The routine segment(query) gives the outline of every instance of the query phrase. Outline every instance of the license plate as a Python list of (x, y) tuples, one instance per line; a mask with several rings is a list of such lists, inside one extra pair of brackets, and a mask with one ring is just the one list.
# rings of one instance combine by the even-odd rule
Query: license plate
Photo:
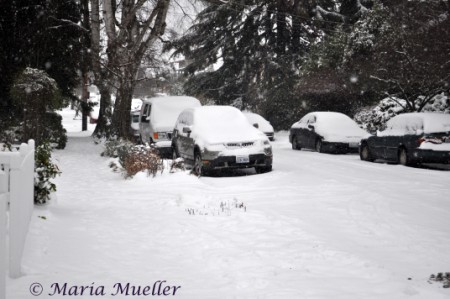
[(360, 147), (359, 146), (359, 144), (357, 143), (349, 143), (349, 147), (354, 148)]
[(248, 163), (250, 162), (249, 157), (250, 156), (236, 156), (236, 163)]

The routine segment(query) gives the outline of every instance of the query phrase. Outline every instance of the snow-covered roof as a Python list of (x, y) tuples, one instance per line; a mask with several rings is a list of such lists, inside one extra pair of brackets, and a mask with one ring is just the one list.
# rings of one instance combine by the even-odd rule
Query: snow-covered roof
[(150, 116), (155, 127), (162, 128), (173, 129), (174, 126), (179, 115), (183, 110), (187, 108), (201, 106), (200, 102), (196, 98), (187, 96), (165, 96), (161, 97), (157, 97), (144, 100), (144, 103), (148, 103), (148, 102), (152, 104), (151, 112)]
[(402, 135), (410, 133), (414, 133), (418, 131), (422, 131), (425, 133), (450, 132), (450, 114), (447, 114), (435, 112), (417, 113), (406, 113), (398, 115), (389, 120), (386, 125), (386, 130), (380, 133), (383, 135)]

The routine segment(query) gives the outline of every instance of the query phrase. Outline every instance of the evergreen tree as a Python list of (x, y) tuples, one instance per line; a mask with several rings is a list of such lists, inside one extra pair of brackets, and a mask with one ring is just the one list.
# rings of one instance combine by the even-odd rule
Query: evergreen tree
[(73, 97), (73, 90), (78, 84), (79, 57), (81, 48), (80, 37), (83, 30), (78, 24), (80, 17), (77, 1), (73, 0), (38, 0), (16, 1), (1, 1), (0, 6), (0, 54), (0, 75), (2, 79), (0, 85), (0, 114), (3, 119), (10, 118), (13, 114), (22, 113), (14, 109), (10, 94), (12, 83), (17, 76), (27, 67), (45, 70), (56, 82), (64, 98)]
[[(298, 114), (298, 104), (293, 93), (294, 83), (299, 74), (298, 70), (308, 50), (308, 46), (315, 37), (312, 21), (313, 12), (300, 5), (300, 1), (272, 0), (256, 1), (252, 0), (240, 1), (231, 1), (225, 2), (207, 2), (207, 6), (199, 15), (197, 21), (188, 34), (169, 45), (166, 49), (175, 49), (174, 55), (183, 54), (189, 63), (185, 70), (188, 79), (185, 87), (187, 92), (212, 101), (217, 104), (243, 103), (239, 108), (250, 108), (265, 115), (278, 128), (286, 128), (291, 122), (291, 118), (286, 116)], [(275, 108), (281, 110), (274, 113), (270, 112)]]

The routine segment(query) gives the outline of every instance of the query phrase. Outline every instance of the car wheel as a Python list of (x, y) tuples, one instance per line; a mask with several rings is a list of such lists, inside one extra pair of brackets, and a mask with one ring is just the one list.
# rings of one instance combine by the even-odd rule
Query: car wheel
[(400, 148), (398, 155), (398, 163), (404, 166), (414, 166), (415, 164), (408, 155), (407, 151), (404, 147)]
[(180, 156), (178, 154), (175, 146), (172, 146), (172, 159), (175, 160)]
[(300, 150), (301, 148), (299, 142), (298, 144), (297, 136), (294, 136), (292, 140), (292, 149), (295, 150)]
[(374, 162), (373, 161), (375, 160), (372, 156), (370, 152), (369, 146), (365, 143), (364, 142), (361, 146), (360, 153), (360, 159), (364, 161)]
[(204, 173), (203, 168), (203, 164), (202, 160), (201, 155), (197, 150), (194, 155), (194, 164), (193, 171), (197, 176), (201, 176)]
[(256, 173), (260, 174), (265, 173), (272, 171), (272, 165), (268, 166), (256, 167), (255, 168)]
[(319, 139), (318, 138), (315, 144), (315, 148), (318, 153), (322, 153), (323, 152), (322, 145), (322, 141)]

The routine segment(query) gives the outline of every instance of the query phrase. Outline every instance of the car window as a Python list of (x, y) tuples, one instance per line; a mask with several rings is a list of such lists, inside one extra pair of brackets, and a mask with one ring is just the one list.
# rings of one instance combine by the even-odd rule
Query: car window
[(149, 105), (147, 103), (144, 107), (143, 111), (143, 115), (146, 116), (147, 114), (148, 109)]

